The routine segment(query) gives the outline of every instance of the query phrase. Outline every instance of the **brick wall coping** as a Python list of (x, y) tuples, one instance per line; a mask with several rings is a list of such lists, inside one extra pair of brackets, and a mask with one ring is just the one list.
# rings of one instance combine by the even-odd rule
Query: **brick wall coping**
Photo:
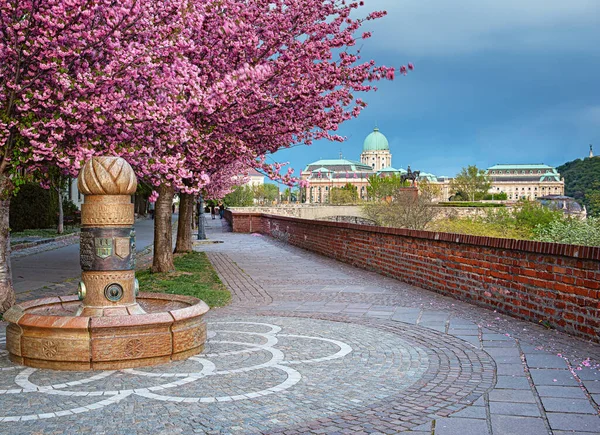
[(353, 230), (433, 240), (456, 243), (462, 243), (477, 246), (501, 249), (523, 251), (538, 254), (564, 256), (587, 260), (600, 261), (600, 247), (596, 247), (544, 242), (490, 237), (438, 232), (362, 225), (358, 224), (328, 221), (319, 221), (253, 212), (247, 213), (232, 210), (233, 215), (260, 216), (271, 219), (294, 222), (331, 227), (351, 229)]

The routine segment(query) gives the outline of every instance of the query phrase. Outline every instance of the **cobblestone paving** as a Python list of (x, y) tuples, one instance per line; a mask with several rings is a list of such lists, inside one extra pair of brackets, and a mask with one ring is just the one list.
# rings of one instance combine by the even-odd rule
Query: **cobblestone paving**
[(245, 305), (265, 305), (269, 304), (273, 301), (271, 297), (263, 288), (225, 255), (220, 253), (208, 252), (207, 255), (209, 260), (212, 264), (224, 283), (232, 293), (232, 302)]
[[(228, 233), (223, 220), (207, 221), (209, 238), (217, 238), (225, 243), (197, 245), (196, 249), (205, 251), (225, 284), (232, 290), (233, 302), (229, 307), (210, 310), (208, 316), (208, 344), (204, 353), (186, 361), (150, 368), (104, 372), (68, 373), (17, 367), (7, 361), (0, 333), (0, 434), (197, 434), (392, 434), (404, 432), (423, 435), (599, 434), (600, 374), (595, 366), (600, 360), (598, 346), (362, 270), (260, 236)], [(54, 292), (71, 292), (68, 282)]]
[(0, 366), (0, 396), (2, 400), (0, 433), (50, 433), (68, 423), (67, 433), (80, 433), (81, 421), (98, 428), (104, 427), (107, 412), (114, 419), (128, 419), (122, 412), (129, 412), (129, 402), (145, 404), (152, 412), (144, 412), (145, 425), (153, 421), (158, 428), (171, 403), (178, 403), (182, 415), (203, 415), (194, 422), (171, 416), (168, 422), (186, 432), (195, 430), (248, 433), (279, 432), (295, 425), (300, 432), (307, 430), (315, 418), (344, 420), (348, 427), (361, 428), (377, 427), (384, 431), (406, 429), (422, 424), (432, 415), (446, 415), (475, 400), (492, 387), (494, 380), (493, 362), (487, 354), (450, 336), (392, 322), (362, 321), (359, 326), (335, 315), (321, 318), (246, 316), (213, 316), (209, 323), (209, 340), (204, 353), (187, 361), (152, 368), (88, 373), (68, 373), (19, 367), (9, 363), (3, 350)]
[[(442, 417), (438, 414), (423, 424), (409, 429), (396, 422), (392, 427), (376, 426), (365, 423), (349, 427), (348, 422), (340, 417), (315, 419), (307, 425), (281, 428), (281, 433), (398, 433), (408, 430), (412, 433), (441, 435), (450, 434), (600, 434), (599, 406), (600, 398), (600, 346), (434, 293), (371, 272), (358, 269), (263, 236), (219, 233), (219, 239), (225, 243), (203, 248), (206, 252), (221, 254), (220, 262), (231, 261), (273, 298), (273, 303), (260, 308), (260, 315), (294, 315), (320, 319), (329, 316), (341, 316), (357, 326), (369, 321), (382, 321), (394, 324), (419, 326), (434, 333), (455, 337), (487, 353), (495, 362), (495, 387), (461, 410)], [(224, 311), (237, 312), (249, 309), (239, 305), (233, 305)], [(381, 406), (380, 413), (391, 407)], [(423, 402), (428, 396), (421, 396)]]

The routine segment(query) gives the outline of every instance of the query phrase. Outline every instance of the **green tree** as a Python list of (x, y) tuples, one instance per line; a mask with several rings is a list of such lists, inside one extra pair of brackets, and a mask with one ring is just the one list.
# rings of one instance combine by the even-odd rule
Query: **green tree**
[(589, 215), (600, 217), (600, 182), (595, 182), (592, 188), (586, 191), (583, 202), (587, 205)]
[(555, 220), (559, 220), (563, 218), (563, 212), (559, 210), (553, 210), (547, 207), (542, 206), (541, 204), (535, 201), (520, 200), (513, 209), (513, 215), (517, 227), (524, 228), (532, 230), (538, 227), (545, 227)]
[(408, 182), (403, 183), (399, 174), (392, 174), (391, 176), (381, 177), (375, 174), (375, 175), (370, 176), (368, 180), (369, 184), (367, 187), (367, 193), (370, 200), (381, 200), (386, 198), (390, 198), (402, 187), (408, 184)]
[(464, 199), (473, 201), (482, 199), (491, 187), (491, 182), (489, 178), (486, 174), (485, 170), (477, 168), (474, 164), (462, 169), (450, 183), (450, 187), (451, 193)]
[(338, 205), (343, 204), (354, 204), (358, 202), (358, 192), (357, 187), (351, 184), (352, 183), (348, 183), (340, 188), (335, 187), (331, 189), (330, 194), (330, 203)]
[(279, 198), (279, 188), (274, 184), (267, 183), (267, 184), (256, 185), (252, 187), (254, 198), (262, 205), (266, 204), (270, 204), (274, 201)]
[(600, 204), (597, 199), (600, 195), (594, 192), (600, 191), (600, 157), (597, 156), (592, 158), (578, 159), (566, 163), (556, 168), (564, 179), (565, 185), (565, 194), (574, 198), (581, 204), (585, 205), (590, 215), (600, 216)]
[(282, 200), (289, 201), (287, 202), (291, 201), (292, 196), (292, 192), (290, 188), (289, 187), (285, 189), (282, 196)]
[(363, 212), (365, 217), (377, 223), (377, 225), (398, 228), (405, 228), (419, 230), (425, 229), (438, 215), (440, 208), (433, 206), (433, 197), (430, 191), (426, 191), (419, 194), (413, 191), (407, 190), (396, 190), (393, 195), (390, 201), (382, 201), (370, 202), (363, 206)]
[(224, 204), (230, 207), (246, 207), (254, 205), (254, 194), (252, 188), (249, 186), (237, 186), (234, 190), (225, 196), (224, 200)]

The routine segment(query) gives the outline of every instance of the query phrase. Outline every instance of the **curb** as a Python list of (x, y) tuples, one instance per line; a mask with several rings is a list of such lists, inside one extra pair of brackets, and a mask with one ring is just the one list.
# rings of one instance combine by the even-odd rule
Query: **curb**
[(53, 238), (42, 239), (30, 242), (16, 244), (11, 246), (11, 251), (13, 252), (44, 244), (60, 241), (79, 238), (80, 233), (78, 231), (77, 233), (73, 233), (65, 235), (61, 235)]

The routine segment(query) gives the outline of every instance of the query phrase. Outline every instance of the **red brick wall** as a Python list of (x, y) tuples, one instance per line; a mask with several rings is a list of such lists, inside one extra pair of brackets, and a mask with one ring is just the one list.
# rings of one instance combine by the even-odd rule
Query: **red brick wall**
[(258, 232), (262, 232), (262, 213), (235, 213), (235, 219), (232, 217), (234, 213), (229, 210), (225, 210), (224, 214), (224, 218), (229, 222), (232, 227), (233, 232), (250, 233)]
[(344, 223), (308, 220), (269, 215), (233, 213), (232, 218), (234, 232), (245, 232), (252, 223), (252, 232), (262, 232), (292, 244), (362, 268), (375, 271), (409, 283), (523, 319), (535, 322), (546, 321), (555, 328), (600, 343), (600, 248), (516, 240), (364, 226)]

